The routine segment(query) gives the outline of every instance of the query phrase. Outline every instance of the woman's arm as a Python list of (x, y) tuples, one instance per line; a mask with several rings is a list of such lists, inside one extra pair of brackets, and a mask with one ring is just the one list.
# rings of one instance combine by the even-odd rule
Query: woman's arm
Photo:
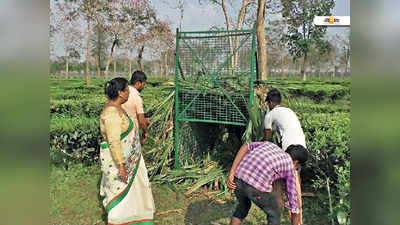
[(119, 174), (122, 181), (126, 182), (127, 178), (127, 173), (126, 168), (124, 164), (126, 160), (123, 154), (120, 136), (122, 132), (122, 119), (119, 113), (117, 108), (113, 107), (108, 107), (104, 113), (104, 118), (103, 116), (104, 121), (107, 138), (108, 144), (109, 142), (111, 152), (113, 159), (119, 170)]

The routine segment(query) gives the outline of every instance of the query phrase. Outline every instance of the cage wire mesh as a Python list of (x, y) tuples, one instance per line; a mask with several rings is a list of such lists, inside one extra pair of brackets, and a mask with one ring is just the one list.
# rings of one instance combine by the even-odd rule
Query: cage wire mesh
[[(176, 93), (175, 112), (177, 130), (175, 134), (175, 145), (177, 149), (175, 161), (179, 160), (181, 165), (187, 163), (183, 161), (194, 157), (186, 154), (193, 154), (194, 150), (207, 149), (207, 146), (201, 146), (202, 142), (208, 142), (196, 132), (197, 128), (186, 122), (202, 122), (218, 124), (246, 125), (248, 120), (247, 104), (251, 101), (255, 71), (255, 29), (251, 30), (215, 31), (191, 32), (177, 32), (176, 63), (176, 72), (175, 89)], [(181, 129), (179, 127), (179, 123), (183, 123)], [(217, 126), (207, 126), (211, 129)], [(201, 132), (211, 133), (205, 130)]]
[(180, 116), (185, 119), (193, 119), (217, 122), (246, 124), (248, 116), (246, 108), (250, 95), (250, 79), (252, 75), (251, 71), (252, 49), (252, 32), (251, 31), (198, 32), (200, 33), (184, 32), (179, 34), (178, 61), (179, 71), (177, 84), (179, 87), (179, 111), (184, 113)]

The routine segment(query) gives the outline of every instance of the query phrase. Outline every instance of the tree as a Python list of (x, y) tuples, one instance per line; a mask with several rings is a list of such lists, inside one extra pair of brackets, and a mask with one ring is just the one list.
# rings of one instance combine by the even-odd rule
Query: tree
[(317, 42), (318, 46), (319, 60), (320, 58), (319, 63), (322, 62), (324, 62), (325, 66), (325, 77), (329, 76), (328, 75), (329, 70), (330, 54), (332, 52), (333, 46), (330, 42), (325, 40), (320, 40), (322, 41)]
[(165, 22), (162, 22), (158, 21), (158, 22), (148, 29), (147, 35), (148, 35), (147, 39), (150, 44), (151, 48), (156, 54), (159, 59), (160, 76), (162, 76), (163, 72), (162, 72), (164, 69), (164, 74), (167, 75), (168, 68), (168, 64), (167, 62), (168, 58), (168, 54), (174, 47), (173, 42), (174, 44), (174, 34), (173, 34), (169, 24)]
[(78, 10), (78, 6), (76, 2), (70, 1), (56, 1), (54, 5), (51, 9), (50, 33), (52, 38), (54, 38), (53, 34), (59, 32), (63, 39), (64, 60), (65, 64), (65, 74), (68, 79), (69, 72), (69, 64), (71, 55), (76, 55), (77, 49), (81, 49), (81, 41), (83, 37), (81, 32), (79, 28), (80, 24)]
[(101, 75), (101, 71), (103, 67), (103, 63), (107, 56), (107, 48), (106, 35), (103, 26), (99, 23), (97, 23), (95, 27), (93, 29), (93, 37), (91, 41), (91, 52), (92, 54), (95, 58), (97, 70), (97, 76), (100, 77)]
[(345, 76), (348, 74), (348, 70), (350, 61), (350, 37), (349, 32), (346, 36), (341, 39), (342, 50), (342, 54), (340, 58), (341, 63), (342, 63), (344, 68), (343, 69), (343, 76)]
[[(107, 31), (112, 38), (112, 44), (110, 50), (110, 54), (106, 64), (106, 70), (105, 72), (107, 77), (108, 71), (108, 67), (111, 60), (116, 47), (123, 45), (128, 52), (127, 43), (132, 43), (126, 40), (134, 38), (135, 39), (143, 34), (147, 27), (152, 24), (155, 19), (155, 13), (150, 4), (149, 0), (136, 1), (138, 0), (110, 0), (106, 6), (107, 14), (107, 18), (105, 27)], [(114, 70), (115, 72), (116, 59), (114, 57)], [(140, 49), (144, 50), (144, 46)], [(134, 37), (127, 37), (132, 36)]]
[(267, 45), (268, 61), (267, 68), (270, 68), (267, 74), (270, 75), (269, 71), (273, 71), (275, 72), (280, 71), (279, 74), (283, 75), (284, 67), (284, 59), (287, 53), (285, 47), (282, 43), (281, 39), (284, 34), (286, 25), (282, 19), (266, 19), (265, 24), (265, 36)]
[(283, 7), (283, 17), (285, 17), (288, 24), (288, 34), (286, 35), (285, 40), (289, 49), (289, 53), (293, 56), (294, 61), (303, 56), (303, 60), (301, 68), (301, 74), (304, 81), (306, 79), (305, 66), (308, 59), (308, 54), (312, 46), (319, 48), (323, 42), (323, 38), (327, 28), (323, 26), (314, 26), (313, 21), (314, 17), (323, 15), (327, 16), (331, 15), (331, 11), (335, 4), (334, 0), (281, 0)]
[(179, 28), (181, 31), (184, 17), (184, 0), (179, 0), (178, 3), (177, 7), (175, 8), (179, 9), (180, 15), (179, 24)]
[(256, 23), (257, 43), (257, 48), (259, 59), (259, 73), (262, 80), (266, 80), (267, 78), (267, 52), (265, 34), (264, 24), (265, 22), (265, 0), (258, 0), (258, 4), (257, 17)]
[[(242, 0), (240, 9), (239, 10), (237, 14), (238, 16), (236, 22), (236, 29), (238, 30), (242, 29), (245, 20), (246, 12), (249, 6), (256, 3), (256, 0)], [(227, 1), (225, 0), (208, 0), (211, 2), (216, 5), (220, 6), (224, 14), (225, 20), (226, 30), (228, 31), (232, 29), (232, 28), (235, 24), (231, 22), (231, 18), (229, 15), (229, 11), (227, 5)], [(235, 38), (235, 40), (232, 39), (232, 37), (228, 37), (229, 47), (231, 54), (233, 54), (234, 49), (238, 47), (239, 45), (239, 37)], [(231, 61), (231, 67), (235, 69), (238, 64), (238, 61), (239, 57), (237, 52), (233, 57)], [(203, 1), (199, 0), (199, 4)], [(232, 6), (232, 1), (230, 1), (230, 2)]]
[(98, 0), (78, 0), (79, 7), (86, 20), (86, 84), (90, 86), (90, 70), (91, 48), (91, 44), (90, 46), (91, 40), (91, 24), (92, 22), (97, 20), (97, 17), (104, 4), (104, 1)]
[(252, 17), (251, 15), (249, 20), (243, 20), (243, 23), (249, 24), (251, 25), (255, 23), (256, 24), (257, 42), (258, 61), (259, 73), (263, 80), (267, 79), (268, 74), (267, 65), (267, 40), (265, 30), (265, 16), (266, 12), (272, 14), (280, 12), (280, 2), (276, 0), (258, 0), (257, 9), (255, 13), (254, 12)]

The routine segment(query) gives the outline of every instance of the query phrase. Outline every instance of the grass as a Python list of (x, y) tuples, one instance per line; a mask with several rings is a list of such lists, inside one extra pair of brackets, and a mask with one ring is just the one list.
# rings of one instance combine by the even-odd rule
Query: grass
[[(99, 165), (94, 165), (86, 167), (79, 164), (70, 165), (69, 171), (62, 167), (52, 166), (50, 177), (50, 224), (65, 225), (69, 224), (100, 225), (106, 224), (106, 216), (103, 210), (99, 193), (99, 183), (101, 178), (101, 174)], [(152, 189), (157, 211), (154, 222), (155, 224), (164, 225), (205, 225), (209, 224), (218, 225), (228, 225), (236, 203), (230, 198), (231, 194), (221, 197), (216, 197), (213, 193), (203, 188), (189, 195), (184, 194), (185, 190), (178, 185), (170, 184), (153, 185)], [(318, 197), (312, 199), (308, 198), (304, 198), (304, 219), (305, 224), (316, 224), (325, 225), (329, 222), (325, 214), (327, 206), (322, 204)], [(264, 213), (257, 207), (253, 205), (250, 211), (249, 215), (243, 223), (243, 225), (257, 225), (265, 223), (266, 217)], [(282, 225), (286, 225), (290, 224), (288, 218), (287, 212), (284, 212), (281, 219)]]

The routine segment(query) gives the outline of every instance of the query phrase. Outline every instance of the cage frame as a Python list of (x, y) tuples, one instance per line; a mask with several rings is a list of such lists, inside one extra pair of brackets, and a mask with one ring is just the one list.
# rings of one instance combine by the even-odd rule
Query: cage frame
[[(226, 124), (242, 126), (246, 126), (247, 122), (223, 121), (206, 119), (201, 119), (185, 118), (183, 115), (185, 111), (189, 109), (192, 105), (202, 93), (206, 93), (207, 88), (203, 86), (195, 98), (182, 110), (180, 106), (179, 96), (180, 92), (179, 84), (180, 76), (183, 72), (181, 67), (179, 53), (181, 43), (182, 44), (187, 46), (191, 52), (198, 64), (206, 71), (209, 78), (206, 82), (213, 82), (224, 91), (222, 87), (216, 79), (223, 68), (227, 66), (231, 61), (233, 56), (241, 49), (249, 37), (251, 39), (250, 74), (248, 96), (249, 96), (248, 103), (252, 104), (254, 96), (254, 85), (256, 73), (257, 56), (256, 49), (256, 29), (255, 26), (251, 29), (233, 30), (221, 30), (199, 31), (180, 31), (177, 27), (176, 32), (175, 65), (175, 91), (174, 114), (174, 168), (177, 169), (179, 168), (180, 139), (181, 123), (186, 122), (201, 122), (221, 124)], [(186, 41), (187, 39), (200, 38), (232, 37), (239, 33), (247, 33), (248, 37), (237, 46), (234, 46), (233, 51), (229, 54), (224, 63), (220, 64), (216, 72), (212, 73), (204, 66), (202, 61), (196, 53), (196, 49), (191, 48), (189, 44)], [(228, 94), (224, 92), (227, 99), (235, 108), (246, 121), (249, 121), (235, 104)], [(184, 35), (204, 34), (209, 36), (201, 37), (188, 37)], [(220, 35), (226, 33), (225, 37)]]

